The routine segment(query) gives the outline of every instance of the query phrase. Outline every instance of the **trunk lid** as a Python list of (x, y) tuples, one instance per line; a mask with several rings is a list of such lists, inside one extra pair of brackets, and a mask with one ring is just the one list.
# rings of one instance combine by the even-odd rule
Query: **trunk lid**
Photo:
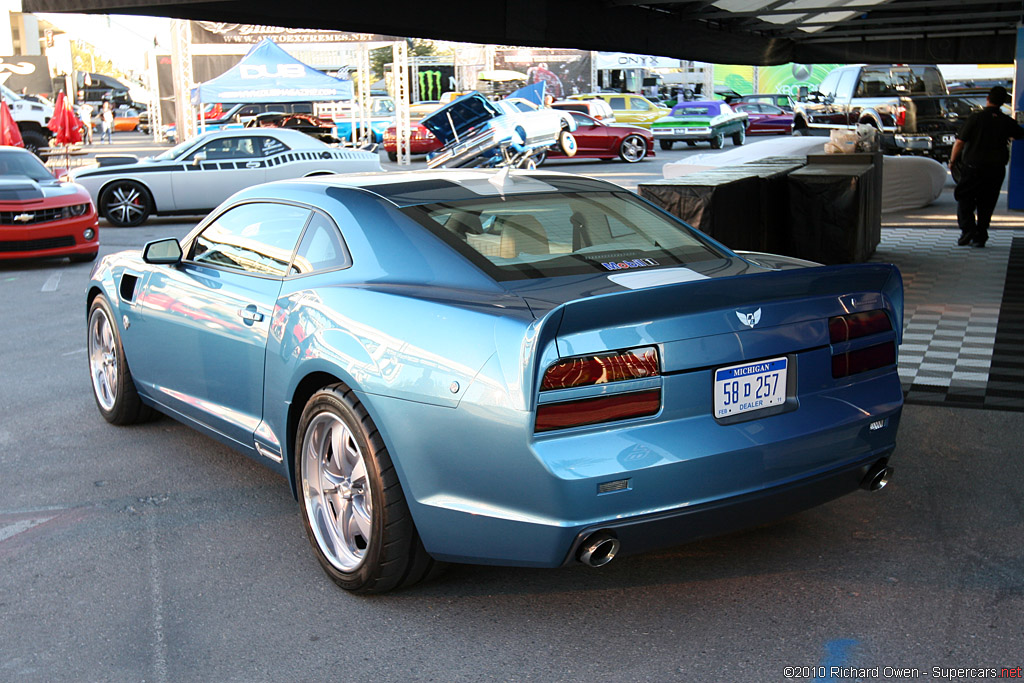
[(865, 264), (809, 268), (706, 279), (634, 289), (602, 292), (563, 302), (552, 314), (558, 355), (563, 358), (659, 344), (663, 372), (669, 373), (783, 354), (829, 344), (828, 317), (859, 311), (888, 309), (899, 344), (902, 327), (902, 285), (898, 270), (892, 265)]

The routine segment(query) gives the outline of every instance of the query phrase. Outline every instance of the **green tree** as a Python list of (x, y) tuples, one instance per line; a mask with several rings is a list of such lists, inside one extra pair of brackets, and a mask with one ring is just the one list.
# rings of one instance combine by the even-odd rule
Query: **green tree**
[(83, 41), (72, 41), (71, 46), (73, 65), (73, 69), (77, 71), (97, 73), (123, 80), (128, 78), (127, 74), (114, 66), (113, 62), (98, 52), (95, 47)]
[[(370, 51), (371, 80), (375, 81), (384, 78), (385, 70), (385, 65), (392, 63), (393, 59), (392, 47), (388, 46)], [(421, 39), (409, 39), (409, 56), (426, 56), (440, 54), (438, 47), (434, 41)]]

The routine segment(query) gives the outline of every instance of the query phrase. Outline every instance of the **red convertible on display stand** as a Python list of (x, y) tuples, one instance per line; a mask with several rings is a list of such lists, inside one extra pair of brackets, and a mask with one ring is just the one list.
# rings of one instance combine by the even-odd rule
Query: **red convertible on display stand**
[[(587, 115), (575, 111), (569, 112), (576, 121), (577, 128), (573, 133), (577, 143), (577, 150), (573, 158), (620, 159), (625, 162), (634, 163), (655, 155), (652, 133), (647, 129), (626, 125), (606, 124)], [(568, 158), (555, 144), (545, 154), (536, 158), (539, 166), (545, 159)]]

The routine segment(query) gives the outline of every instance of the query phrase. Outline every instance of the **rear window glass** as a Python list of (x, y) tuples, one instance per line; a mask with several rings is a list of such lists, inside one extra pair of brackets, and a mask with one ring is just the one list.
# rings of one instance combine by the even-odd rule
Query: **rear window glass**
[(408, 207), (404, 211), (439, 236), (497, 280), (526, 279), (686, 264), (722, 258), (724, 254), (700, 238), (696, 232), (626, 193), (592, 192), (510, 196)]

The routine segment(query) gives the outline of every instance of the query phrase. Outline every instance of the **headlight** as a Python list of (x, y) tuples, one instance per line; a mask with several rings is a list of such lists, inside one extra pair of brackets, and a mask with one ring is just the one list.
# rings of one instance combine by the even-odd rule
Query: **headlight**
[(91, 228), (87, 228), (83, 233), (83, 238), (87, 241), (91, 241), (95, 235), (95, 231)]
[(89, 203), (81, 204), (63, 207), (62, 212), (62, 218), (69, 218), (82, 216), (89, 212)]

